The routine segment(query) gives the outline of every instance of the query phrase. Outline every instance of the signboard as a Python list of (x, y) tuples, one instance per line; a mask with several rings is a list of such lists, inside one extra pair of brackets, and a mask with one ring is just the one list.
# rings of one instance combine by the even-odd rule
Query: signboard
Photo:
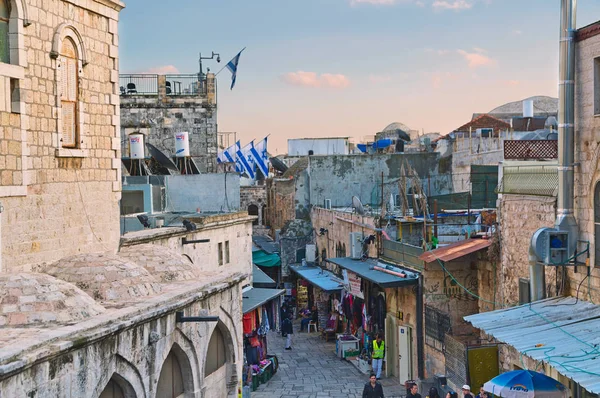
[(362, 291), (361, 290), (361, 285), (362, 279), (356, 274), (350, 271), (347, 271), (347, 275), (349, 283), (350, 293), (354, 296), (359, 298), (364, 299), (364, 296)]

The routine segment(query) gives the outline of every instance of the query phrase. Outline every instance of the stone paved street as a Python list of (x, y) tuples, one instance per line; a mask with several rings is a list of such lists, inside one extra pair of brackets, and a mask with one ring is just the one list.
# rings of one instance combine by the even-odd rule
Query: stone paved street
[[(268, 352), (279, 357), (279, 370), (266, 384), (260, 385), (256, 391), (252, 393), (252, 397), (285, 398), (291, 397), (304, 398), (337, 397), (341, 398), (354, 397), (362, 397), (363, 386), (368, 380), (368, 376), (363, 374), (349, 362), (339, 359), (335, 354), (335, 343), (331, 341), (327, 343), (321, 339), (317, 333), (297, 333), (298, 325), (294, 325), (295, 332), (291, 351), (284, 350), (285, 339), (275, 332), (270, 332), (268, 339)], [(384, 388), (385, 397), (402, 397), (406, 391), (396, 379), (387, 379), (383, 377), (381, 381)]]

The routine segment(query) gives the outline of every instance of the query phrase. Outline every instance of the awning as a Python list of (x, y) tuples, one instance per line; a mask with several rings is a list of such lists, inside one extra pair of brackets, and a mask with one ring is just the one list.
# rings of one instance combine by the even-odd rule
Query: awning
[(595, 394), (600, 394), (600, 336), (597, 332), (600, 328), (600, 306), (572, 297), (557, 297), (506, 309), (472, 315), (464, 317), (466, 321), (502, 342), (512, 346), (521, 353), (551, 366), (559, 373), (573, 380), (586, 390)]
[(338, 265), (343, 268), (353, 272), (363, 278), (384, 288), (391, 287), (398, 287), (414, 285), (418, 283), (419, 274), (413, 271), (410, 271), (402, 267), (395, 265), (393, 267), (405, 273), (406, 277), (404, 278), (381, 271), (375, 270), (370, 268), (375, 266), (383, 268), (391, 265), (375, 259), (368, 259), (365, 261), (344, 257), (346, 258), (336, 258), (328, 259), (326, 260)]
[(277, 267), (281, 266), (281, 260), (279, 255), (274, 253), (271, 254), (267, 253), (263, 250), (257, 250), (252, 252), (252, 258), (253, 264), (260, 266), (267, 267)]
[(329, 292), (330, 291), (335, 291), (342, 290), (343, 286), (342, 281), (331, 272), (314, 266), (290, 266), (290, 269), (297, 274), (322, 290)]
[(285, 289), (251, 288), (250, 289), (242, 293), (243, 301), (243, 313), (245, 314), (270, 301), (285, 293)]
[(491, 241), (488, 239), (470, 239), (461, 241), (430, 251), (424, 253), (418, 258), (421, 260), (428, 263), (434, 262), (438, 260), (446, 262), (459, 258), (471, 253), (487, 248), (491, 245)]
[(253, 243), (268, 254), (277, 253), (280, 251), (279, 244), (273, 241), (270, 237), (261, 235), (253, 235), (252, 237)]
[(272, 288), (276, 287), (276, 282), (271, 278), (268, 275), (255, 265), (253, 263), (253, 283), (252, 283), (254, 287), (265, 288)]

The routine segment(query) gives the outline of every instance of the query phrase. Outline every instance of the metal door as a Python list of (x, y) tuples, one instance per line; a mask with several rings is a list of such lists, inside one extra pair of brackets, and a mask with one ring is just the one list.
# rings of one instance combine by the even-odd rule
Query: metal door
[(399, 380), (400, 384), (404, 384), (408, 380), (412, 380), (412, 374), (411, 337), (411, 328), (403, 326), (399, 326), (398, 329), (398, 372)]
[(481, 385), (495, 377), (499, 374), (498, 346), (485, 346), (474, 348), (468, 348), (467, 353), (468, 360), (469, 380), (471, 385), (477, 391), (476, 387)]

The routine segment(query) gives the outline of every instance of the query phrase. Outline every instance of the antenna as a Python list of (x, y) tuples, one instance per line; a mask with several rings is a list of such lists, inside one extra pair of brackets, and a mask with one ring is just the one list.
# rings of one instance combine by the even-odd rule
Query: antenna
[(365, 211), (362, 203), (358, 197), (357, 196), (353, 196), (352, 199), (352, 205), (358, 214), (363, 215), (365, 214)]

